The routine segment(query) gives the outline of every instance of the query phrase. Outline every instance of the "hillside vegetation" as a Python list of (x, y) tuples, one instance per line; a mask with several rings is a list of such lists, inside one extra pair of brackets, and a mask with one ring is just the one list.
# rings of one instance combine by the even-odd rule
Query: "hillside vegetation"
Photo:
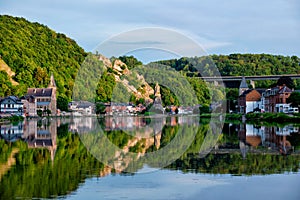
[[(186, 73), (187, 76), (198, 76), (196, 77), (205, 76), (212, 76), (217, 73), (215, 71), (217, 68), (221, 76), (236, 76), (267, 75), (273, 75), (296, 74), (300, 74), (300, 59), (296, 56), (268, 55), (270, 54), (231, 54), (229, 55), (217, 55), (198, 57), (188, 58), (184, 57), (179, 59), (174, 59), (162, 61), (158, 61), (158, 63), (170, 66), (178, 71), (182, 71)], [(258, 87), (267, 87), (277, 81), (264, 81), (257, 84)], [(300, 80), (295, 81), (296, 88), (300, 88)], [(216, 66), (215, 69), (210, 66)]]
[(6, 79), (5, 74), (1, 73), (0, 78), (2, 84), (9, 88), (4, 91), (1, 91), (1, 96), (13, 94), (18, 95), (23, 95), (26, 91), (27, 87), (47, 87), (51, 73), (53, 73), (57, 84), (59, 95), (70, 98), (72, 94), (73, 83), (78, 69), (86, 54), (82, 48), (76, 44), (76, 42), (65, 35), (60, 33), (57, 33), (45, 26), (38, 23), (32, 23), (23, 18), (14, 17), (3, 15), (0, 18), (0, 54), (5, 63), (10, 67), (13, 73), (15, 73), (14, 80), (20, 84), (17, 88), (4, 81)]
[[(155, 62), (150, 64), (152, 68), (146, 72), (140, 68), (142, 63), (132, 56), (122, 56), (118, 58), (106, 58), (98, 54), (87, 53), (71, 39), (64, 34), (58, 33), (41, 24), (30, 22), (23, 18), (0, 15), (0, 96), (16, 95), (21, 96), (25, 94), (28, 87), (47, 87), (49, 79), (52, 72), (57, 83), (59, 100), (72, 100), (74, 83), (79, 74), (84, 79), (76, 82), (77, 86), (74, 91), (74, 95), (85, 100), (95, 100), (101, 102), (108, 102), (114, 99), (121, 101), (130, 101), (136, 103), (150, 102), (154, 97), (152, 92), (157, 81), (153, 77), (162, 82), (167, 80), (170, 85), (161, 84), (162, 105), (178, 105), (180, 101), (175, 93), (178, 88), (182, 91), (192, 91), (184, 88), (187, 83), (176, 83), (180, 80), (173, 75), (176, 71), (180, 71), (179, 75), (185, 77), (195, 93), (199, 104), (209, 104), (211, 99), (223, 99), (222, 91), (212, 85), (208, 85), (197, 77), (212, 75), (219, 71), (221, 75), (231, 76), (244, 75), (300, 74), (300, 59), (295, 56), (286, 56), (262, 54), (243, 54), (215, 55), (202, 57), (184, 58)], [(259, 87), (269, 87), (275, 81), (266, 81), (255, 84)], [(163, 70), (156, 68), (158, 63), (168, 66)], [(231, 97), (236, 100), (237, 90), (233, 90)], [(300, 88), (300, 80), (294, 81), (296, 88)], [(83, 93), (88, 88), (96, 89), (88, 93)], [(79, 71), (80, 66), (89, 66), (83, 70)], [(187, 98), (186, 103), (191, 99), (188, 95), (183, 97)], [(217, 66), (217, 68), (210, 67)]]

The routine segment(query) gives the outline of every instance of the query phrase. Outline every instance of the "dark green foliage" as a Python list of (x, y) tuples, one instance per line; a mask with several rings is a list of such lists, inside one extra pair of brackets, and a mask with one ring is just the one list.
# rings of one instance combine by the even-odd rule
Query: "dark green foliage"
[(129, 70), (135, 67), (136, 66), (142, 65), (143, 63), (135, 58), (134, 56), (120, 56), (119, 58), (122, 62), (126, 64)]
[(299, 123), (299, 117), (297, 116), (292, 116), (282, 113), (247, 113), (246, 116), (248, 122), (253, 123), (259, 124), (259, 123), (264, 122), (275, 123), (273, 122), (280, 123)]
[(104, 134), (106, 134), (108, 139), (115, 145), (119, 148), (123, 148), (126, 144), (127, 146), (128, 141), (133, 138), (131, 135), (129, 135), (126, 133), (122, 131), (118, 131), (112, 130), (114, 131), (109, 131)]
[(13, 87), (9, 79), (9, 77), (5, 71), (0, 71), (0, 88), (1, 86), (0, 95), (2, 97), (12, 95), (13, 91), (12, 93)]
[(96, 114), (105, 114), (105, 112), (106, 106), (102, 103), (96, 103)]
[(197, 97), (199, 105), (200, 104), (209, 104), (210, 102), (210, 92), (208, 88), (208, 86), (203, 80), (196, 78), (187, 78)]
[[(23, 18), (14, 17), (3, 15), (0, 18), (0, 54), (8, 66), (16, 73), (14, 79), (20, 83), (15, 92), (15, 95), (23, 95), (26, 91), (27, 87), (47, 87), (51, 73), (53, 73), (55, 78), (58, 89), (58, 93), (62, 96), (70, 98), (72, 94), (72, 87), (78, 70), (86, 54), (82, 48), (77, 45), (75, 41), (60, 33), (56, 33), (47, 27), (38, 23), (33, 23), (29, 22)], [(0, 84), (3, 84), (0, 76)], [(5, 89), (7, 95), (9, 93), (7, 89)], [(8, 85), (11, 90), (13, 88)]]
[(7, 142), (4, 140), (0, 140), (0, 164), (5, 163), (6, 163), (7, 160), (10, 155), (10, 154), (12, 150), (11, 145)]
[[(19, 152), (16, 156), (16, 166), (12, 168), (6, 175), (2, 177), (0, 184), (0, 189), (1, 199), (15, 199), (21, 197), (28, 199), (37, 198), (42, 198), (40, 199), (61, 197), (68, 194), (72, 191), (75, 191), (84, 180), (91, 175), (98, 176), (100, 171), (104, 168), (103, 164), (96, 160), (87, 150), (83, 143), (81, 143), (78, 135), (77, 135), (66, 132), (64, 134), (60, 134), (55, 155), (55, 159), (51, 160), (50, 152), (45, 148), (40, 149), (36, 148), (29, 149), (26, 143), (19, 141), (13, 145), (21, 150)], [(2, 147), (3, 140), (0, 140), (0, 143)], [(11, 151), (10, 147), (5, 153)]]
[(292, 89), (296, 86), (295, 85), (293, 81), (290, 77), (283, 76), (279, 78), (276, 85), (278, 86), (282, 86), (285, 85), (291, 89)]
[(62, 124), (58, 127), (57, 128), (57, 137), (60, 139), (66, 137), (68, 134), (68, 128), (69, 124)]
[(37, 114), (40, 118), (43, 114), (43, 111), (41, 110), (37, 110)]
[(204, 104), (204, 106), (203, 104), (200, 108), (200, 114), (205, 113), (210, 113), (211, 112), (210, 109), (209, 105)]
[(95, 101), (95, 92), (99, 83), (103, 84), (101, 77), (105, 73), (106, 69), (102, 61), (99, 60), (98, 57), (90, 53), (86, 56), (86, 57), (83, 63), (82, 61), (81, 67), (77, 74), (73, 89), (73, 95), (72, 97), (74, 101), (84, 100), (85, 101), (91, 101), (91, 102)]
[(241, 154), (235, 153), (237, 154), (210, 154), (203, 158), (199, 158), (198, 154), (191, 154), (188, 156), (183, 156), (175, 162), (166, 168), (177, 170), (181, 170), (185, 172), (191, 172), (191, 168), (192, 170), (197, 173), (227, 174), (240, 175), (267, 174), (282, 173), (286, 171), (297, 172), (298, 170), (299, 155), (295, 156), (290, 156), (286, 157), (279, 155), (265, 154), (248, 154), (246, 159), (242, 159)]
[(179, 104), (178, 98), (175, 95), (169, 88), (162, 86), (160, 88), (161, 92), (162, 104), (164, 106), (176, 105), (177, 107)]
[[(300, 59), (296, 56), (283, 56), (279, 55), (259, 54), (231, 54), (229, 55), (216, 55), (200, 57), (175, 59), (163, 61), (159, 61), (158, 63), (170, 66), (178, 71), (182, 71), (186, 73), (187, 76), (212, 76), (218, 74), (214, 67), (215, 65), (222, 76), (238, 76), (245, 75), (243, 76), (262, 75), (270, 75), (293, 74), (300, 74)], [(265, 88), (277, 82), (270, 81), (260, 81), (256, 82), (256, 87), (260, 87)], [(296, 89), (300, 87), (300, 81), (294, 81)]]
[(64, 97), (60, 96), (58, 96), (57, 101), (57, 108), (61, 110), (62, 111), (68, 111), (68, 99)]
[(115, 78), (113, 74), (105, 72), (104, 73), (101, 77), (99, 81), (99, 83), (97, 87), (96, 95), (96, 102), (110, 102), (112, 97), (113, 91), (116, 84)]
[(294, 107), (300, 107), (300, 92), (293, 92), (287, 100), (287, 103), (292, 103), (290, 104)]

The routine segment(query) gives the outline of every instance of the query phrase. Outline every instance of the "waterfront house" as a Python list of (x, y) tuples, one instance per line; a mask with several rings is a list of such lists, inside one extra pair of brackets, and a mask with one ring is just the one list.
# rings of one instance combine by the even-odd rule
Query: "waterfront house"
[[(34, 108), (30, 107), (30, 111), (25, 110), (29, 116), (37, 116), (37, 112), (38, 110), (45, 111), (49, 110), (51, 113), (51, 115), (56, 115), (57, 111), (56, 98), (56, 84), (53, 75), (51, 75), (50, 82), (47, 88), (28, 88), (27, 90), (27, 94), (25, 95), (24, 102), (28, 107), (25, 108), (28, 109), (30, 105), (31, 106), (35, 106), (35, 110)], [(26, 98), (26, 97), (30, 97), (31, 99)], [(27, 99), (28, 103), (25, 102)]]
[(281, 86), (277, 86), (269, 89), (265, 91), (262, 95), (264, 99), (264, 107), (266, 112), (282, 112), (287, 113), (290, 107), (290, 106), (287, 102), (287, 100), (293, 91), (285, 85)]
[(84, 115), (90, 115), (94, 114), (95, 106), (93, 103), (86, 101), (73, 101), (69, 103), (68, 106), (69, 111), (73, 112), (73, 114)]
[(23, 103), (23, 112), (26, 117), (29, 116), (35, 116), (37, 112), (36, 99), (34, 96), (30, 95), (25, 95), (27, 96), (24, 96), (20, 98), (22, 103)]
[(238, 104), (239, 112), (242, 113), (246, 113), (253, 112), (256, 110), (260, 110), (261, 100), (261, 95), (260, 91), (259, 91), (255, 89), (248, 89), (241, 94), (238, 99)]
[(23, 113), (23, 104), (19, 98), (15, 96), (9, 96), (0, 100), (0, 112), (2, 113), (18, 115), (22, 115)]
[(24, 122), (20, 121), (16, 124), (17, 123), (11, 124), (13, 123), (0, 124), (0, 137), (5, 140), (11, 142), (13, 142), (22, 138), (23, 132), (23, 123)]

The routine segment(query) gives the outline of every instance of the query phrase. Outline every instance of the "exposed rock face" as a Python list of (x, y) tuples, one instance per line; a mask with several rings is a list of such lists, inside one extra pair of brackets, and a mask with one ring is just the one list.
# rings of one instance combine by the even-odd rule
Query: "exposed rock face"
[[(109, 59), (102, 55), (99, 55), (98, 58), (101, 62), (102, 61), (106, 68), (111, 68), (113, 71), (115, 78), (116, 82), (122, 83), (126, 88), (128, 92), (133, 93), (137, 100), (142, 98), (145, 99), (146, 104), (152, 103), (154, 101), (149, 96), (154, 94), (154, 91), (152, 87), (146, 82), (144, 77), (143, 76), (136, 73), (132, 73), (128, 68), (127, 65), (120, 60), (119, 59), (115, 59), (112, 63)], [(133, 85), (130, 84), (129, 78), (136, 80), (138, 80), (139, 84), (139, 87), (137, 88)], [(160, 88), (158, 88), (159, 96), (160, 94)]]
[(13, 79), (11, 78), (15, 76), (15, 72), (13, 72), (9, 66), (4, 62), (5, 61), (1, 59), (1, 56), (0, 58), (0, 71), (2, 71), (2, 70), (6, 72), (10, 78), (10, 83), (11, 81), (12, 85), (16, 86), (14, 85), (19, 85), (19, 83), (13, 80)]
[(103, 63), (106, 67), (111, 68), (112, 66), (112, 64), (110, 60), (104, 56), (103, 55), (99, 55), (99, 58), (98, 59), (103, 62)]
[(127, 69), (127, 68), (126, 64), (122, 62), (122, 61), (117, 59), (117, 60), (114, 61), (113, 69), (118, 71), (121, 72), (125, 69)]

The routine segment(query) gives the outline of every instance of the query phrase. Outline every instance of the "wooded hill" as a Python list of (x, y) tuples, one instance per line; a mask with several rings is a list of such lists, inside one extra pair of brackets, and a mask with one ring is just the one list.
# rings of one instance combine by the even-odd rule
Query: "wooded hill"
[[(21, 96), (25, 94), (27, 87), (46, 87), (49, 81), (50, 75), (53, 72), (58, 89), (58, 96), (66, 100), (70, 101), (72, 97), (74, 82), (80, 67), (84, 61), (89, 62), (94, 62), (98, 65), (104, 60), (99, 60), (100, 56), (96, 55), (91, 59), (86, 59), (88, 54), (73, 40), (61, 33), (57, 33), (46, 26), (38, 23), (32, 23), (23, 18), (1, 15), (0, 20), (0, 86), (1, 84), (0, 96), (16, 95)], [(230, 55), (215, 55), (203, 57), (184, 58), (154, 62), (169, 66), (184, 75), (193, 88), (200, 104), (208, 104), (211, 95), (222, 97), (220, 92), (212, 87), (213, 94), (209, 93), (207, 86), (202, 80), (195, 78), (204, 74), (209, 75), (213, 73), (210, 66), (216, 65), (221, 75), (255, 75), (286, 74), (300, 74), (300, 59), (295, 56), (290, 57), (286, 56), (262, 54), (232, 54)], [(117, 81), (125, 83), (124, 79), (127, 78), (129, 83), (134, 86), (137, 79), (124, 76), (124, 69), (131, 70), (142, 63), (133, 57), (122, 56), (118, 58), (110, 58), (111, 67), (104, 63), (99, 65), (104, 65), (99, 71), (102, 75), (99, 79), (95, 93), (95, 97), (96, 101), (107, 102), (111, 100), (112, 91)], [(175, 95), (162, 85), (161, 90), (164, 105), (178, 104), (178, 100)], [(97, 76), (94, 71), (85, 71), (87, 77), (92, 76)], [(274, 82), (268, 81), (257, 85), (267, 87)], [(79, 84), (78, 91), (85, 89), (87, 85), (83, 84)], [(137, 99), (130, 97), (128, 99), (143, 103), (143, 98)], [(300, 87), (300, 82), (295, 80), (296, 89)], [(143, 88), (134, 88), (143, 93)], [(119, 66), (113, 67), (117, 59)], [(153, 73), (159, 74), (159, 70), (153, 70)], [(156, 84), (147, 82), (153, 87)], [(125, 63), (127, 67), (124, 67), (121, 62)], [(120, 87), (122, 92), (125, 87)], [(197, 71), (201, 68), (201, 74)], [(123, 69), (118, 71), (119, 67)]]
[(28, 87), (45, 87), (48, 85), (51, 73), (53, 73), (57, 84), (59, 95), (70, 98), (72, 94), (73, 81), (75, 78), (80, 64), (84, 59), (86, 54), (82, 48), (76, 44), (76, 42), (65, 35), (60, 33), (57, 33), (45, 26), (38, 23), (32, 23), (23, 18), (2, 15), (0, 18), (0, 55), (3, 60), (11, 69), (16, 75), (12, 78), (20, 84), (17, 86), (12, 86), (6, 74), (1, 71), (0, 78), (0, 83), (4, 89), (0, 91), (0, 96), (4, 96), (14, 94), (19, 96), (24, 94)]
[[(231, 54), (229, 55), (216, 55), (200, 57), (196, 57), (188, 58), (184, 57), (179, 59), (175, 59), (162, 61), (158, 61), (158, 63), (170, 66), (178, 71), (184, 71), (188, 77), (189, 76), (193, 77), (195, 76), (199, 77), (204, 76), (213, 76), (214, 74), (213, 68), (210, 66), (216, 66), (221, 76), (236, 76), (269, 75), (299, 74), (300, 74), (300, 59), (296, 56), (268, 55), (270, 54)], [(268, 87), (277, 81), (264, 81), (257, 84), (258, 87)], [(300, 82), (298, 79), (295, 83), (296, 88), (300, 88)], [(198, 73), (200, 69), (201, 73)]]

